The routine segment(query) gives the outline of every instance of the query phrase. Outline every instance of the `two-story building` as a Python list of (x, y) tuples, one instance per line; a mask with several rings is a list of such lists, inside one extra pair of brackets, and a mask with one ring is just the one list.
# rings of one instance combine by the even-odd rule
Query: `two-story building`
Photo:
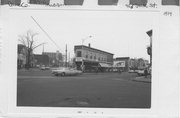
[(82, 45), (78, 45), (74, 46), (75, 58), (75, 62), (77, 69), (85, 71), (106, 71), (110, 68), (112, 67), (113, 63), (113, 56), (114, 54), (104, 51), (97, 49), (91, 47), (89, 43), (89, 46)]

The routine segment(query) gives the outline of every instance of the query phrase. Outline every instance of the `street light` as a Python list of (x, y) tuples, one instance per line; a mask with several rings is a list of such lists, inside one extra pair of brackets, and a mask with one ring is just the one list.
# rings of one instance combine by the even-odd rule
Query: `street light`
[(88, 37), (82, 39), (82, 54), (81, 55), (82, 59), (82, 63), (81, 68), (84, 73), (84, 65), (83, 52), (83, 45), (84, 41), (90, 38), (92, 38), (92, 36), (88, 36)]

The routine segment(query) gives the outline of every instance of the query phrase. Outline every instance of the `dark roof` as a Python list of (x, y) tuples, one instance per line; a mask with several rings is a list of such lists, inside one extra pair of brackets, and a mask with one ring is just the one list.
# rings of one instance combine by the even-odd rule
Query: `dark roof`
[(119, 57), (115, 58), (115, 60), (128, 59), (130, 59), (130, 57)]
[(81, 49), (83, 47), (88, 48), (93, 50), (98, 51), (109, 54), (114, 55), (114, 54), (104, 51), (94, 48), (82, 45), (78, 45), (74, 46), (74, 49)]

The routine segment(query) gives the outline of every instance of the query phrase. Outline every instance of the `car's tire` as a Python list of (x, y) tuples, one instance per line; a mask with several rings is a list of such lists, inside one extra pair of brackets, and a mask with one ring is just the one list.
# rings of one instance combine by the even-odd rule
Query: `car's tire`
[(61, 76), (65, 76), (65, 75), (64, 71), (61, 75)]

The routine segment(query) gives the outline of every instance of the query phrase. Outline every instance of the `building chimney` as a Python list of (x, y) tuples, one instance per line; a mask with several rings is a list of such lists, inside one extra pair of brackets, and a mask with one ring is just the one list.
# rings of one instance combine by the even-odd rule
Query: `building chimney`
[(88, 46), (91, 47), (91, 44), (89, 42)]

